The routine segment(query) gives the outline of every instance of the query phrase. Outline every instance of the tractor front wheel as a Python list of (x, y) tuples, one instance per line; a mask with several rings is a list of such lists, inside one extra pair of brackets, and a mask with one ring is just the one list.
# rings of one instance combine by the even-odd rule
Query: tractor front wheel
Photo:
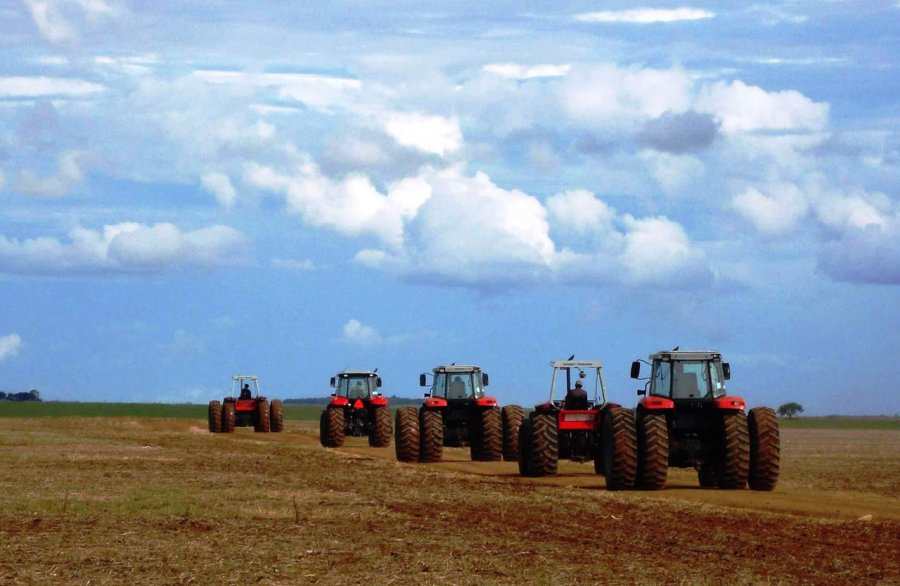
[(256, 405), (255, 410), (254, 431), (267, 433), (271, 431), (271, 425), (269, 404), (267, 400), (263, 399), (258, 399)]
[(372, 415), (372, 423), (369, 434), (369, 445), (375, 447), (385, 447), (389, 445), (392, 433), (390, 412), (386, 406), (380, 406), (374, 408)]
[(555, 413), (537, 413), (531, 418), (532, 438), (530, 449), (529, 470), (533, 476), (545, 476), (556, 475), (558, 468), (558, 453), (559, 449), (558, 438), (558, 421)]
[(433, 462), (440, 461), (442, 457), (444, 437), (444, 428), (442, 414), (440, 411), (429, 409), (420, 409), (420, 431), (421, 435), (420, 446), (420, 460), (424, 462)]
[(718, 448), (718, 456), (716, 464), (716, 480), (719, 487), (725, 489), (742, 489), (746, 486), (749, 472), (750, 454), (750, 441), (746, 414), (742, 411), (723, 413), (721, 423), (720, 444)]
[(629, 489), (634, 487), (637, 468), (637, 442), (634, 416), (634, 412), (630, 409), (618, 407), (611, 407), (605, 411), (602, 434), (603, 467), (607, 490), (620, 490)]
[(778, 420), (774, 410), (768, 407), (758, 407), (750, 410), (748, 417), (748, 422), (750, 441), (750, 460), (748, 482), (750, 488), (754, 490), (772, 491), (778, 480), (780, 465), (780, 436)]
[(235, 403), (232, 401), (226, 401), (222, 407), (222, 422), (221, 431), (224, 433), (230, 433), (234, 432), (236, 425)]
[(471, 457), (473, 461), (499, 461), (502, 457), (503, 434), (501, 412), (498, 408), (483, 409), (478, 415), (477, 429), (473, 430), (478, 437), (470, 441), (471, 449)]
[(646, 412), (639, 418), (637, 427), (638, 447), (638, 457), (637, 486), (646, 490), (659, 490), (665, 487), (668, 471), (669, 441), (666, 415), (660, 413)]
[(414, 407), (402, 407), (397, 410), (395, 420), (395, 445), (397, 460), (403, 462), (414, 462), (418, 460), (420, 448), (420, 434), (418, 412)]
[(714, 466), (707, 462), (703, 462), (698, 469), (698, 480), (701, 488), (717, 488), (717, 484), (716, 475)]
[(281, 400), (275, 398), (270, 405), (270, 428), (272, 432), (282, 432), (284, 423), (283, 410), (283, 404)]
[(212, 433), (220, 433), (222, 430), (222, 408), (221, 403), (217, 400), (213, 400), (209, 402), (208, 411), (208, 421), (209, 431)]
[(524, 412), (523, 408), (517, 405), (509, 405), (502, 408), (503, 448), (503, 459), (507, 461), (515, 461), (519, 459), (520, 444), (519, 441), (519, 431), (524, 419)]

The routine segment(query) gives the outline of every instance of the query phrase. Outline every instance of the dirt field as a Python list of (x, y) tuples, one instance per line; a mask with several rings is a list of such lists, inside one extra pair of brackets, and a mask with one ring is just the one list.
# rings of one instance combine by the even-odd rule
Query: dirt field
[(464, 450), (446, 450), (447, 462), (431, 465), (404, 465), (394, 462), (392, 449), (371, 449), (360, 439), (337, 451), (320, 448), (313, 423), (290, 423), (285, 434), (257, 434), (241, 428), (233, 435), (210, 435), (200, 419), (0, 419), (0, 584), (522, 584), (670, 583), (689, 584), (900, 583), (900, 431), (783, 429), (783, 473), (775, 492), (699, 490), (693, 473), (672, 471), (669, 490), (656, 493), (605, 491), (589, 465), (564, 464), (556, 479), (520, 479), (513, 463), (471, 463)]

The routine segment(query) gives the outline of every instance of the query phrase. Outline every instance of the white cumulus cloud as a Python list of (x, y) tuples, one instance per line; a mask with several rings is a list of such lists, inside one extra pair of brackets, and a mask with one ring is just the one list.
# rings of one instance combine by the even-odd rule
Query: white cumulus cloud
[(303, 162), (290, 174), (281, 173), (271, 168), (253, 164), (249, 165), (245, 174), (245, 181), (255, 187), (281, 194), (285, 199), (289, 212), (301, 215), (305, 222), (314, 226), (328, 227), (346, 235), (374, 235), (386, 244), (396, 247), (402, 245), (404, 220), (412, 216), (430, 195), (430, 187), (419, 179), (411, 178), (390, 184), (385, 194), (380, 193), (367, 177), (354, 174), (337, 181), (323, 175), (318, 167), (310, 162)]
[(303, 73), (260, 73), (214, 70), (197, 70), (192, 75), (208, 84), (227, 85), (252, 89), (263, 89), (275, 92), (273, 97), (282, 100), (292, 100), (323, 111), (329, 111), (335, 108), (353, 108), (357, 101), (362, 85), (358, 79)]
[(694, 82), (686, 72), (675, 70), (621, 68), (614, 65), (574, 67), (563, 82), (562, 95), (563, 104), (568, 114), (575, 120), (591, 127), (627, 128), (639, 121), (658, 117), (667, 112), (684, 112), (691, 108), (693, 102)]
[(0, 97), (16, 98), (33, 97), (59, 97), (80, 98), (93, 96), (104, 91), (105, 87), (99, 84), (82, 80), (65, 78), (35, 77), (13, 76), (15, 77), (0, 77)]
[(571, 68), (570, 64), (559, 64), (561, 65), (549, 64), (523, 65), (514, 63), (496, 63), (485, 65), (482, 69), (486, 72), (498, 75), (498, 76), (511, 79), (524, 80), (537, 78), (562, 77), (566, 76)]
[(421, 114), (417, 113), (393, 113), (386, 116), (384, 123), (385, 132), (397, 141), (400, 145), (411, 147), (425, 152), (443, 156), (457, 152), (462, 145), (463, 139), (459, 122), (456, 118)]
[(228, 208), (232, 207), (237, 198), (237, 193), (232, 183), (227, 175), (219, 173), (208, 173), (203, 176), (201, 181), (204, 188), (213, 195), (218, 202), (224, 207)]
[(92, 23), (105, 19), (116, 18), (123, 12), (117, 2), (102, 0), (25, 0), (25, 4), (28, 8), (32, 18), (40, 33), (49, 41), (56, 44), (71, 44), (79, 40), (78, 25), (82, 19)]
[(181, 231), (172, 224), (162, 223), (150, 226), (137, 223), (123, 223), (105, 226), (101, 231), (80, 228), (72, 229), (66, 242), (50, 236), (23, 240), (11, 239), (0, 236), (0, 273), (26, 274), (135, 273), (155, 273), (168, 270), (194, 268), (206, 269), (246, 263), (249, 257), (246, 238), (239, 232), (227, 226), (213, 226), (190, 231)]
[(717, 82), (703, 89), (698, 100), (698, 110), (715, 114), (725, 132), (736, 132), (760, 130), (779, 130), (816, 131), (824, 129), (828, 124), (829, 110), (828, 104), (815, 102), (796, 91), (768, 92), (759, 87), (748, 85), (739, 80), (729, 83)]
[(344, 325), (342, 329), (342, 338), (345, 342), (365, 346), (370, 346), (380, 343), (382, 339), (381, 336), (375, 328), (364, 324), (356, 319), (350, 319)]
[(13, 333), (5, 336), (0, 337), (0, 362), (16, 355), (22, 346), (23, 343), (21, 337), (17, 334)]
[(12, 188), (25, 195), (48, 197), (59, 197), (65, 195), (75, 186), (82, 182), (83, 174), (80, 161), (83, 157), (82, 153), (73, 151), (64, 153), (58, 158), (56, 174), (51, 176), (43, 177), (29, 170), (21, 170)]
[(584, 22), (641, 24), (664, 23), (710, 19), (715, 17), (715, 13), (701, 9), (684, 7), (672, 9), (657, 9), (645, 8), (616, 11), (600, 11), (576, 15), (576, 20)]

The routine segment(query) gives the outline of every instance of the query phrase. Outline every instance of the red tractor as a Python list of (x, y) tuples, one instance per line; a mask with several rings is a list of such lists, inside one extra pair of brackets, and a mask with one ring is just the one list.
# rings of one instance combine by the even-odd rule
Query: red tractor
[(362, 437), (367, 435), (370, 447), (384, 447), (389, 445), (392, 433), (390, 412), (387, 398), (378, 393), (383, 381), (376, 371), (345, 370), (330, 379), (330, 384), (335, 390), (330, 401), (320, 416), (320, 442), (325, 447), (339, 447), (343, 445), (346, 436)]
[[(522, 476), (545, 476), (557, 474), (559, 459), (579, 462), (593, 461), (595, 473), (605, 476), (608, 490), (630, 489), (634, 486), (637, 464), (637, 448), (634, 415), (631, 410), (612, 403), (608, 403), (601, 361), (576, 361), (573, 356), (566, 360), (550, 361), (553, 372), (549, 401), (538, 405), (521, 426), (519, 438), (519, 471)], [(555, 387), (564, 372), (567, 392), (564, 400), (555, 399)], [(589, 399), (586, 389), (581, 392), (587, 373), (593, 371), (593, 399)], [(578, 372), (578, 380), (573, 383), (573, 372)]]
[[(518, 453), (518, 430), (523, 418), (523, 410), (514, 404), (500, 409), (496, 399), (485, 395), (484, 389), (489, 383), (489, 377), (478, 366), (453, 364), (436, 366), (432, 372), (420, 374), (420, 386), (430, 388), (420, 409), (405, 407), (397, 410), (395, 429), (396, 436), (395, 443), (398, 460), (406, 462), (422, 461), (426, 462), (441, 461), (444, 447), (469, 447), (472, 461), (497, 461), (503, 458), (516, 460)], [(428, 385), (429, 375), (432, 379)]]
[(650, 362), (638, 361), (632, 363), (631, 378), (640, 379), (641, 362), (651, 365), (650, 378), (638, 394), (643, 396), (637, 407), (638, 457), (637, 485), (648, 490), (657, 490), (665, 487), (668, 467), (694, 468), (698, 471), (699, 485), (704, 488), (741, 489), (748, 485), (755, 490), (774, 490), (779, 475), (780, 453), (779, 425), (775, 413), (770, 407), (758, 407), (745, 412), (745, 399), (727, 394), (725, 384), (730, 378), (730, 365), (722, 360), (721, 353), (710, 351), (681, 351), (675, 350), (658, 352), (650, 356)]
[[(236, 427), (244, 427), (253, 426), (256, 432), (283, 432), (283, 408), (282, 401), (277, 399), (269, 403), (265, 396), (261, 395), (257, 376), (249, 375), (234, 375), (232, 385), (231, 394), (221, 402), (214, 400), (209, 402), (208, 415), (209, 431), (215, 433), (232, 433)], [(249, 384), (253, 383), (255, 390), (255, 395)], [(236, 388), (239, 392), (235, 399)]]

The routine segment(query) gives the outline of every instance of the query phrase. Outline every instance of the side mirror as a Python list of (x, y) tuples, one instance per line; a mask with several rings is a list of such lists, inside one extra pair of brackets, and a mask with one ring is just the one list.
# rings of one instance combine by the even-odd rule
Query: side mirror
[(722, 363), (723, 373), (725, 381), (726, 380), (730, 380), (730, 364), (728, 363)]
[(336, 383), (335, 377), (331, 377), (330, 380), (330, 385), (331, 387), (335, 387), (335, 383)]
[(640, 396), (645, 396), (646, 394), (646, 389), (638, 389), (637, 391), (637, 395)]
[(426, 374), (422, 373), (424, 374), (420, 374), (419, 379), (419, 384), (422, 388), (423, 387), (427, 386), (426, 375)]
[(482, 383), (485, 387), (489, 385), (489, 375), (486, 373), (482, 373)]
[(329, 396), (334, 397), (336, 396), (336, 393), (330, 393), (332, 394)]
[(427, 398), (431, 395), (428, 393), (424, 393), (423, 397), (424, 396), (426, 398)]
[(382, 380), (380, 376), (378, 377), (376, 377), (376, 386), (380, 388), (382, 385)]
[(630, 378), (634, 379), (638, 379), (640, 375), (640, 361), (633, 361), (631, 367)]

